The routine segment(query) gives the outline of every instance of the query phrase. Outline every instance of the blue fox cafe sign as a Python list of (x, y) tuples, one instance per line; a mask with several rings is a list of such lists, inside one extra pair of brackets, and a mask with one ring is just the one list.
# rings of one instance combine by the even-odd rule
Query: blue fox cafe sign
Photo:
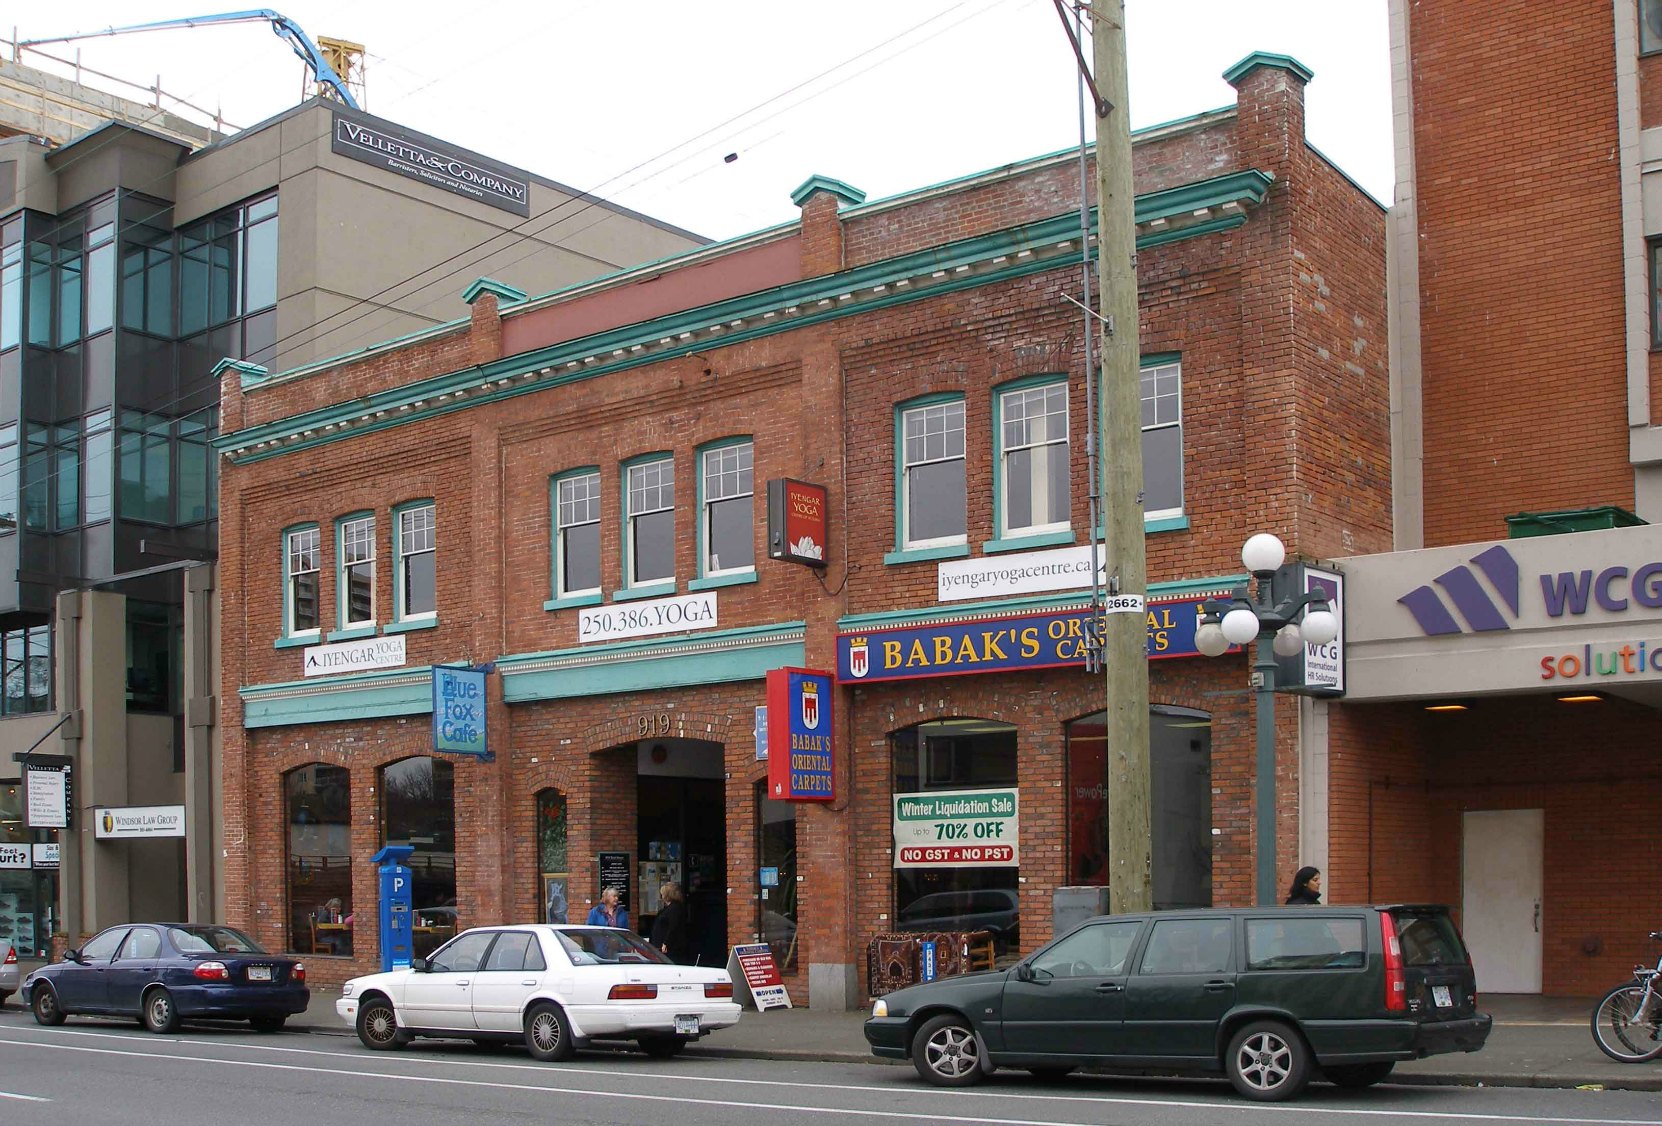
[[(914, 626), (843, 631), (838, 638), (838, 682), (849, 683), (1062, 667), (1081, 667), (1085, 660), (1087, 636), (1099, 626), (1088, 609), (1076, 608), (1015, 616), (958, 620)], [(1147, 603), (1147, 653), (1150, 659), (1197, 656), (1194, 637), (1204, 597), (1197, 596)]]
[(486, 673), (469, 667), (435, 665), (432, 669), (432, 688), (433, 696), (432, 719), (433, 746), (436, 751), (474, 755), (488, 758)]

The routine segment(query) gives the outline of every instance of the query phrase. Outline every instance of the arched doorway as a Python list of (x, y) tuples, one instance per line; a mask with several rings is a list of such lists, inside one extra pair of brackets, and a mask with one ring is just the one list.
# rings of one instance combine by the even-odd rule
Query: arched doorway
[[(1150, 817), (1152, 836), (1152, 899), (1156, 909), (1211, 907), (1211, 718), (1208, 712), (1157, 703), (1150, 707)], [(1067, 723), (1069, 828), (1069, 881), (1074, 884), (1105, 886), (1108, 880), (1107, 848), (1108, 778), (1105, 712), (1099, 712)]]
[(688, 906), (690, 958), (700, 965), (725, 965), (727, 946), (727, 831), (725, 747), (717, 742), (667, 737), (640, 741), (622, 748), (622, 754), (634, 753), (636, 772), (636, 880), (631, 911), (634, 929), (648, 935), (660, 906), (659, 889), (666, 882), (680, 883)]
[(379, 771), (382, 844), (404, 844), (415, 849), (406, 862), (412, 871), (414, 920), (412, 947), (414, 956), (423, 957), (467, 925), (459, 917), (455, 863), (454, 766), (449, 762), (426, 757), (411, 757), (386, 765)]

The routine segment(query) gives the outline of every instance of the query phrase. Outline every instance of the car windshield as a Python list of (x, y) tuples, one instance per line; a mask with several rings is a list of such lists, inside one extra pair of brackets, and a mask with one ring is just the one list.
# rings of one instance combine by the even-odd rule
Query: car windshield
[(214, 925), (189, 925), (169, 928), (169, 933), (176, 948), (183, 954), (209, 953), (238, 954), (242, 953), (259, 954), (266, 953), (256, 942), (238, 930), (226, 926)]
[(674, 964), (670, 958), (633, 933), (620, 929), (597, 928), (590, 930), (563, 930), (555, 933), (574, 965), (653, 963), (660, 964)]

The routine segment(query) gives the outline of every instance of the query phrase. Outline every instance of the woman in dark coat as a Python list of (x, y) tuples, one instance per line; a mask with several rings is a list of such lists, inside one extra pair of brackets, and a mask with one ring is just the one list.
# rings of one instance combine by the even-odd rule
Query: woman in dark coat
[(1298, 869), (1285, 904), (1290, 905), (1319, 905), (1321, 876), (1320, 870), (1312, 866), (1306, 866)]
[(660, 888), (661, 907), (654, 920), (649, 941), (678, 964), (685, 964), (688, 933), (687, 907), (679, 884), (670, 881)]

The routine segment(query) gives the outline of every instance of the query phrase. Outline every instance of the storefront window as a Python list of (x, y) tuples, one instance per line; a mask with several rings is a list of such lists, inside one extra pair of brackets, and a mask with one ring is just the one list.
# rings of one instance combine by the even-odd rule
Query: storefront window
[(796, 969), (798, 946), (798, 916), (796, 852), (797, 838), (796, 803), (765, 798), (765, 784), (757, 787), (758, 856), (761, 876), (760, 881), (758, 933), (771, 948), (776, 965), (785, 973)]
[(569, 875), (567, 841), (567, 803), (565, 795), (557, 789), (548, 789), (537, 793), (537, 839), (538, 843), (540, 891), (544, 923), (568, 923), (569, 899)]
[(350, 777), (346, 768), (315, 764), (292, 770), (284, 777), (288, 830), (290, 948), (303, 953), (350, 955), (353, 951), (354, 907), (352, 903)]
[(895, 848), (896, 930), (906, 932), (989, 931), (1001, 952), (1019, 943), (1019, 796), (1016, 727), (999, 722), (967, 717), (920, 724), (891, 734), (894, 808), (898, 819), (902, 810), (945, 800), (950, 808), (986, 810), (986, 816), (949, 816), (925, 819), (928, 826), (940, 821), (963, 827), (966, 837), (931, 840), (930, 847)]
[(0, 846), (11, 846), (0, 849), (0, 942), (10, 942), (21, 957), (46, 957), (52, 933), (57, 926), (57, 830), (29, 830), (23, 823), (23, 788), (19, 782), (0, 783)]
[[(1152, 852), (1152, 896), (1155, 909), (1211, 907), (1211, 720), (1208, 712), (1156, 704), (1150, 710), (1150, 760)], [(1075, 885), (1108, 885), (1107, 827), (1109, 782), (1104, 712), (1100, 712), (1066, 724), (1069, 771), (1069, 881)]]
[(419, 756), (394, 763), (380, 770), (382, 844), (409, 844), (415, 850), (406, 862), (413, 872), (413, 955), (423, 957), (456, 934), (459, 928), (455, 866), (454, 769), (452, 763)]

